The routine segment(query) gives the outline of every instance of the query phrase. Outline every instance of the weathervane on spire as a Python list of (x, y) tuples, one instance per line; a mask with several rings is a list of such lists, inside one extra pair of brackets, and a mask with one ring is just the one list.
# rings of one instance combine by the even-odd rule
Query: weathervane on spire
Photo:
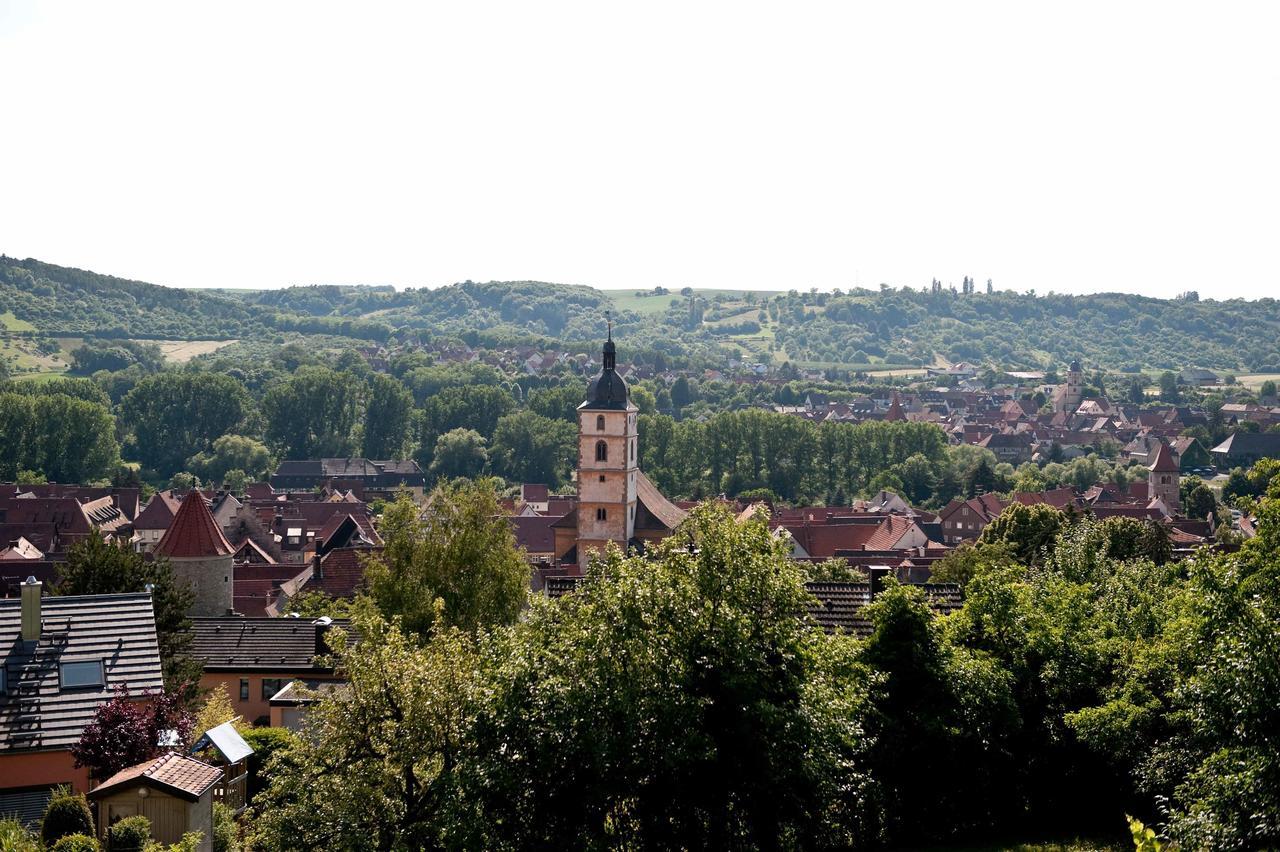
[(607, 339), (611, 341), (612, 337), (612, 326), (611, 311), (606, 309), (605, 313), (607, 326)]

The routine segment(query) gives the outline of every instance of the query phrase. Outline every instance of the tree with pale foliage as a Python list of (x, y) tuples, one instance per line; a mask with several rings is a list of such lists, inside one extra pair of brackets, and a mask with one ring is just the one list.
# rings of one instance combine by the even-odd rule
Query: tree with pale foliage
[(472, 634), (482, 628), (512, 623), (525, 603), (531, 574), (500, 506), (493, 480), (476, 480), (445, 484), (436, 488), (421, 509), (405, 494), (385, 510), (380, 529), (386, 545), (381, 554), (370, 559), (365, 573), (370, 596), (387, 618), (400, 617), (404, 631), (424, 637), (439, 619)]
[[(338, 667), (347, 684), (315, 705), (306, 718), (304, 730), (282, 762), (276, 761), (271, 787), (254, 802), (252, 849), (272, 850), (346, 849), (361, 850), (484, 848), (473, 833), (481, 827), (461, 797), (461, 766), (468, 748), (467, 735), (480, 689), (475, 645), (465, 632), (439, 624), (424, 643), (367, 609), (355, 619), (363, 640), (356, 646), (345, 646), (345, 636), (335, 636)], [(442, 622), (442, 611), (432, 621)]]
[(235, 712), (226, 683), (218, 683), (211, 689), (195, 715), (187, 744), (192, 744), (208, 731), (227, 722), (236, 722), (237, 730), (246, 730), (251, 727)]

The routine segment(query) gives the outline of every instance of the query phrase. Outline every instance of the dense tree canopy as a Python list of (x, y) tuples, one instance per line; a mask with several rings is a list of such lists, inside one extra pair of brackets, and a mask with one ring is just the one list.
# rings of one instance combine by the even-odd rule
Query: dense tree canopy
[(207, 451), (217, 439), (237, 429), (247, 416), (251, 406), (249, 396), (243, 385), (230, 376), (206, 372), (183, 371), (159, 373), (144, 379), (125, 395), (120, 405), (121, 428), (130, 436), (127, 446), (128, 454), (163, 476), (182, 470), (188, 457)]

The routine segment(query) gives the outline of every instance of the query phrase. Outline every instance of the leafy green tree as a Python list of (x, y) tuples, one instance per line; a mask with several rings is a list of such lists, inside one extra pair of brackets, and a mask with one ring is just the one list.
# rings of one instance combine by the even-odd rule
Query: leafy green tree
[(577, 447), (577, 432), (573, 423), (549, 419), (529, 411), (521, 411), (501, 417), (495, 428), (490, 455), (495, 473), (515, 482), (545, 483), (554, 487), (568, 482), (569, 472), (575, 462)]
[(476, 430), (464, 428), (455, 428), (439, 436), (436, 440), (431, 463), (428, 469), (431, 474), (440, 479), (469, 478), (479, 476), (485, 469), (489, 461), (489, 455), (486, 441)]
[(318, 366), (304, 366), (268, 390), (262, 401), (262, 412), (266, 420), (266, 435), (268, 442), (279, 448), (284, 458), (299, 459), (350, 456), (354, 448), (353, 434), (359, 415), (361, 399), (361, 383), (354, 376)]
[(475, 646), (465, 632), (442, 626), (421, 643), (373, 613), (356, 618), (363, 640), (355, 646), (338, 645), (338, 665), (348, 682), (341, 700), (323, 700), (308, 713), (303, 736), (295, 738), (284, 762), (275, 761), (271, 786), (255, 802), (251, 847), (270, 850), (308, 850), (318, 848), (358, 850), (481, 848), (474, 837), (480, 825), (463, 796), (463, 772), (471, 720), (481, 688)]
[(1198, 477), (1190, 476), (1180, 480), (1180, 496), (1183, 510), (1188, 517), (1202, 519), (1214, 513), (1218, 504), (1212, 490)]
[(1261, 383), (1259, 391), (1259, 396), (1263, 398), (1273, 398), (1277, 396), (1277, 383), (1273, 380), (1267, 380)]
[(425, 467), (430, 464), (437, 438), (453, 429), (470, 429), (483, 436), (493, 436), (498, 419), (516, 409), (515, 401), (508, 391), (500, 387), (478, 385), (446, 388), (425, 401), (419, 417), (419, 462)]
[(1169, 403), (1177, 403), (1181, 401), (1181, 390), (1179, 386), (1177, 376), (1173, 373), (1169, 371), (1165, 371), (1160, 376), (1158, 381), (1160, 390), (1158, 395), (1161, 401)]
[(1186, 721), (1186, 731), (1151, 764), (1155, 772), (1175, 767), (1185, 771), (1173, 789), (1169, 835), (1186, 848), (1271, 848), (1280, 844), (1280, 740), (1277, 736), (1275, 695), (1280, 688), (1280, 660), (1274, 652), (1280, 641), (1280, 518), (1280, 485), (1273, 485), (1258, 507), (1258, 534), (1234, 554), (1204, 556), (1192, 562), (1190, 572), (1192, 619), (1195, 627), (1179, 636), (1193, 662), (1181, 670), (1182, 678), (1173, 692), (1175, 717)]
[(615, 548), (591, 567), (585, 586), (557, 602), (538, 601), (495, 657), (486, 657), (491, 694), (477, 721), (478, 778), (486, 819), (516, 848), (844, 848), (866, 844), (877, 836), (878, 817), (864, 769), (867, 676), (854, 659), (856, 645), (845, 636), (828, 636), (798, 615), (807, 601), (798, 569), (762, 519), (738, 524), (724, 510), (706, 507), (694, 511), (679, 533), (660, 544), (652, 558), (624, 558)]
[(275, 464), (268, 447), (260, 441), (243, 435), (227, 434), (214, 440), (210, 451), (200, 453), (187, 460), (186, 469), (196, 472), (206, 481), (221, 484), (231, 471), (241, 471), (250, 481), (263, 481), (269, 476)]
[[(437, 487), (421, 510), (405, 495), (384, 511), (381, 530), (386, 546), (380, 555), (369, 560), (365, 575), (370, 595), (386, 618), (400, 617), (405, 632), (425, 636), (442, 615), (445, 624), (470, 632), (512, 622), (526, 602), (530, 573), (498, 501), (491, 480), (451, 482)], [(438, 598), (444, 605), (439, 612), (434, 604)]]
[(119, 447), (115, 435), (115, 424), (108, 409), (100, 403), (86, 401), (62, 394), (41, 394), (37, 395), (0, 393), (0, 480), (13, 481), (19, 471), (30, 471), (53, 481), (85, 483), (108, 479), (119, 463)]
[(930, 582), (959, 584), (963, 589), (976, 577), (987, 572), (1015, 564), (1013, 558), (1005, 544), (985, 544), (979, 545), (969, 542), (962, 542), (931, 566)]
[(1047, 504), (1028, 505), (1015, 502), (1004, 509), (1001, 514), (984, 528), (978, 540), (979, 545), (997, 544), (1006, 547), (1011, 555), (1023, 564), (1038, 563), (1044, 558), (1044, 552), (1052, 546), (1059, 532), (1067, 521), (1066, 516), (1059, 510)]
[(62, 566), (56, 591), (60, 595), (94, 595), (144, 592), (150, 585), (160, 653), (167, 688), (189, 700), (194, 697), (194, 690), (202, 668), (191, 656), (191, 623), (187, 614), (194, 601), (194, 593), (189, 586), (178, 582), (167, 560), (160, 558), (148, 560), (125, 544), (107, 542), (96, 531), (68, 548), (66, 563)]
[(577, 406), (583, 402), (585, 395), (585, 388), (580, 381), (565, 383), (548, 388), (535, 390), (529, 393), (528, 406), (530, 411), (546, 418), (566, 421), (575, 425), (577, 420), (576, 413)]
[(362, 451), (366, 458), (377, 459), (403, 459), (410, 432), (413, 397), (400, 381), (384, 374), (376, 374), (370, 378), (367, 404), (365, 408)]
[[(1018, 724), (1009, 675), (985, 657), (946, 643), (941, 625), (918, 590), (892, 584), (866, 611), (874, 630), (859, 654), (863, 663), (883, 676), (872, 692), (874, 708), (867, 731), (873, 742), (869, 767), (889, 801), (914, 803), (910, 808), (890, 808), (889, 834), (897, 843), (912, 843), (985, 828), (998, 822), (1013, 796), (1007, 785), (1010, 774), (1006, 741)], [(934, 819), (918, 820), (911, 813), (933, 813)]]
[(145, 378), (126, 394), (120, 405), (120, 426), (129, 437), (128, 447), (131, 457), (164, 476), (182, 469), (187, 458), (210, 449), (215, 440), (235, 430), (244, 420), (250, 408), (250, 400), (243, 385), (229, 375), (205, 372), (184, 371), (161, 373)]

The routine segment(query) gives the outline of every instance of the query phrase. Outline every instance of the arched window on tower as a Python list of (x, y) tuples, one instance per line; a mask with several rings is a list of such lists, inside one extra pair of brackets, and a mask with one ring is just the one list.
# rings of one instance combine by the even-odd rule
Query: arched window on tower
[(606, 441), (598, 441), (596, 445), (596, 452), (595, 454), (597, 462), (604, 462), (608, 460), (608, 447)]
[(604, 415), (597, 415), (596, 421), (596, 425), (597, 431), (605, 431), (605, 419)]

